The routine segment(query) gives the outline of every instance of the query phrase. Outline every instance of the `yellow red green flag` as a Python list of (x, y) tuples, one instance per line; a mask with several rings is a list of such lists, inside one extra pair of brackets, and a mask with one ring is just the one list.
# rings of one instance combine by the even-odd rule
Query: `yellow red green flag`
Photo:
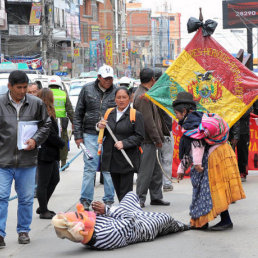
[(247, 111), (258, 97), (258, 77), (251, 71), (229, 53), (211, 36), (203, 37), (202, 33), (202, 29), (199, 29), (191, 41), (178, 57), (160, 78), (154, 86), (146, 93), (146, 97), (148, 98), (171, 115), (175, 117), (172, 107), (172, 103), (179, 92), (186, 91), (193, 94), (194, 100), (198, 102), (198, 110), (200, 110), (212, 113), (216, 113), (222, 117), (228, 123), (230, 127)]

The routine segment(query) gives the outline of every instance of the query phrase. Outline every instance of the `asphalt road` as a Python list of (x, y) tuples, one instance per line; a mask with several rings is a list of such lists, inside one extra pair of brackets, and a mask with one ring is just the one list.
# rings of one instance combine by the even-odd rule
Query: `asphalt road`
[[(243, 183), (247, 198), (231, 205), (229, 209), (234, 226), (233, 230), (221, 232), (199, 231), (194, 230), (175, 234), (159, 238), (152, 242), (135, 244), (130, 246), (110, 251), (96, 251), (82, 245), (71, 242), (67, 240), (62, 240), (57, 237), (50, 220), (41, 220), (35, 211), (38, 206), (37, 200), (35, 199), (33, 218), (30, 235), (32, 242), (28, 245), (19, 245), (17, 241), (16, 224), (16, 220), (17, 200), (10, 201), (5, 241), (7, 246), (4, 249), (0, 249), (0, 257), (31, 258), (43, 257), (43, 258), (66, 257), (106, 257), (140, 258), (161, 257), (186, 258), (190, 257), (199, 258), (240, 258), (258, 257), (258, 203), (257, 199), (258, 195), (258, 171), (252, 171), (248, 177), (247, 182)], [(74, 210), (80, 196), (80, 192), (83, 167), (83, 159), (80, 155), (70, 166), (65, 172), (61, 172), (61, 180), (55, 191), (49, 204), (49, 209), (53, 210), (57, 212), (62, 211)], [(189, 206), (191, 199), (191, 184), (189, 179), (184, 179), (182, 182), (174, 184), (174, 191), (165, 193), (163, 198), (171, 202), (171, 206), (166, 207), (152, 206), (149, 205), (149, 198), (147, 201), (145, 211), (160, 211), (169, 213), (175, 218), (185, 223), (189, 223)], [(95, 190), (95, 200), (101, 200), (103, 193), (103, 186), (97, 183)], [(69, 157), (70, 159), (79, 151), (72, 142)], [(209, 224), (212, 225), (216, 224), (219, 220), (219, 218)], [(16, 194), (13, 190), (12, 196)]]

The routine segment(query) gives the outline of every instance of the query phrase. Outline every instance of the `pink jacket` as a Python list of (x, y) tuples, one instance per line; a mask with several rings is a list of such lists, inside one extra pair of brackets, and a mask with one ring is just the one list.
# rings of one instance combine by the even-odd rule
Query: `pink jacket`
[[(192, 142), (191, 149), (191, 153), (193, 160), (192, 166), (193, 165), (200, 165), (202, 164), (202, 160), (204, 153), (204, 149), (205, 149), (203, 145), (199, 147), (194, 147), (193, 143)], [(177, 174), (184, 174), (184, 172), (189, 168), (183, 166), (182, 162), (181, 161), (177, 171)], [(221, 144), (216, 144), (218, 145), (212, 145), (209, 149), (209, 156), (217, 147)], [(184, 163), (187, 164), (187, 162)]]

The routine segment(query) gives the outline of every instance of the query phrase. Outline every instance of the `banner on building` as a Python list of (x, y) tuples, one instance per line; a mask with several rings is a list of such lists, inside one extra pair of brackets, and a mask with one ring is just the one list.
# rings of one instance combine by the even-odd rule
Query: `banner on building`
[(122, 63), (123, 65), (127, 65), (128, 63), (128, 51), (126, 46), (127, 44), (126, 45), (126, 40), (122, 40)]
[(32, 3), (31, 13), (30, 14), (30, 18), (29, 25), (39, 25), (40, 23), (41, 14), (42, 6), (41, 8), (41, 3)]
[[(5, 60), (9, 61), (13, 63), (26, 63), (30, 69), (35, 70), (42, 70), (42, 57), (40, 57), (37, 55), (35, 56), (15, 56), (9, 57), (11, 56), (5, 56)], [(34, 64), (35, 68), (32, 68), (32, 64)]]
[(90, 41), (90, 67), (95, 68), (96, 68), (97, 64), (97, 42), (95, 41)]
[(80, 40), (80, 24), (79, 17), (78, 15), (74, 15), (69, 13), (66, 13), (66, 22), (67, 32), (67, 36), (71, 37), (76, 40)]
[(113, 46), (112, 37), (113, 36), (109, 35), (107, 37), (106, 35), (105, 42), (106, 60), (106, 64), (112, 66), (113, 66)]
[(90, 67), (90, 49), (91, 48), (87, 47), (85, 48), (84, 49), (84, 60), (86, 67)]
[(94, 40), (99, 40), (99, 26), (95, 25), (92, 25), (91, 28), (91, 39)]
[(52, 59), (50, 64), (51, 66), (51, 70), (55, 71), (59, 70), (59, 61), (56, 59)]
[(103, 40), (98, 40), (97, 43), (97, 68), (101, 67), (105, 62), (105, 41)]
[(249, 152), (248, 169), (251, 170), (258, 170), (258, 116), (255, 115), (251, 113), (250, 120), (250, 139)]
[(172, 103), (179, 92), (189, 92), (193, 94), (194, 100), (198, 102), (198, 110), (205, 112), (216, 113), (222, 117), (228, 123), (230, 127), (247, 111), (258, 97), (258, 77), (251, 71), (229, 53), (210, 36), (204, 37), (200, 28), (191, 41), (153, 87), (149, 90), (146, 96), (156, 104), (175, 118), (175, 114), (172, 108)]
[(74, 51), (74, 55), (75, 57), (79, 57), (80, 55), (80, 49), (79, 48), (75, 48)]

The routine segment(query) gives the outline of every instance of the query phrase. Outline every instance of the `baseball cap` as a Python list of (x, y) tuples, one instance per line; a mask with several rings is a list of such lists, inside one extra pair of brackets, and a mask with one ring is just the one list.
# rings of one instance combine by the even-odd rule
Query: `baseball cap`
[(113, 68), (112, 67), (107, 65), (103, 65), (103, 66), (99, 68), (98, 72), (98, 76), (99, 75), (104, 78), (111, 77), (113, 78), (114, 76)]

